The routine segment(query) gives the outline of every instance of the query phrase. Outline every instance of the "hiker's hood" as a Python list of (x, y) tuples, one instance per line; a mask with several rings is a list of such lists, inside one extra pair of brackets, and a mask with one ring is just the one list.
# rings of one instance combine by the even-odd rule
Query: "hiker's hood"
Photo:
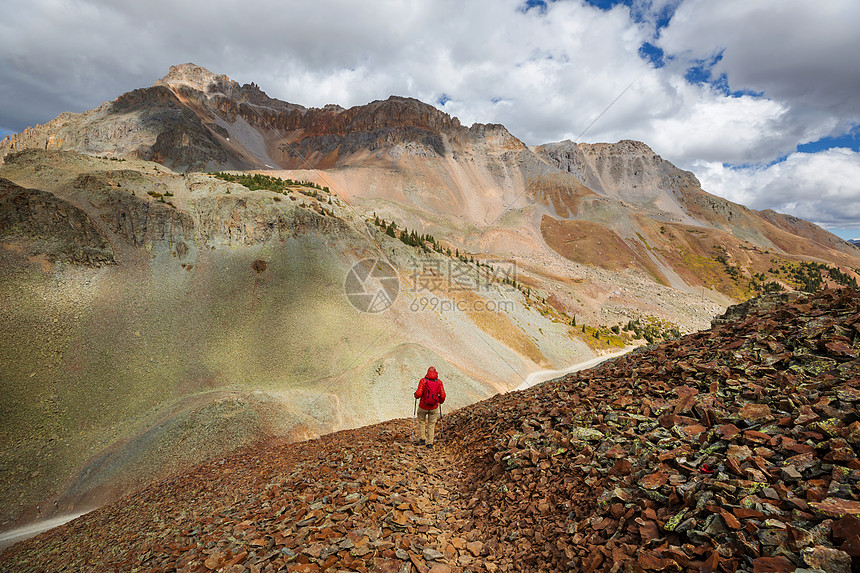
[(438, 376), (437, 372), (434, 367), (430, 367), (427, 372), (425, 378), (429, 380), (435, 380), (439, 377)]

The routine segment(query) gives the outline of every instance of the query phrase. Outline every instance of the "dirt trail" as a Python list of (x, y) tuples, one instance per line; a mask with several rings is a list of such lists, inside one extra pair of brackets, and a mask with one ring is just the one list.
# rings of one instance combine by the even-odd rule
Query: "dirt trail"
[(16, 543), (33, 537), (41, 533), (62, 525), (83, 515), (89, 511), (87, 511), (66, 514), (39, 521), (33, 522), (25, 526), (10, 530), (0, 533), (0, 551)]
[(530, 373), (523, 382), (515, 390), (524, 390), (540, 383), (574, 372), (591, 368), (600, 364), (605, 361), (625, 354), (637, 347), (629, 346), (621, 350), (610, 354), (596, 357), (592, 359), (574, 364), (566, 368), (558, 370), (541, 370)]

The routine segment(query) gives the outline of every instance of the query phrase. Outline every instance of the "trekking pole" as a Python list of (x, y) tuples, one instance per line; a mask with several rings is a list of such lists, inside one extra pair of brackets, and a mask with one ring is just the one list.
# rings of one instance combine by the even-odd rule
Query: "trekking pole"
[(442, 410), (442, 406), (441, 402), (439, 406), (440, 414), (440, 441), (444, 441), (444, 427)]
[(416, 398), (414, 401), (414, 406), (412, 419), (411, 442), (413, 446), (415, 442), (414, 437), (414, 432), (415, 420), (417, 413), (417, 407), (418, 401)]

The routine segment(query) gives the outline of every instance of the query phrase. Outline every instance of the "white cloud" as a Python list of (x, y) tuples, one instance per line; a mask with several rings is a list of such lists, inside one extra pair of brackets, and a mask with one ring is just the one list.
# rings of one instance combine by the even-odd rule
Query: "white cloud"
[(816, 153), (793, 153), (785, 161), (766, 167), (751, 167), (732, 169), (717, 163), (698, 162), (694, 167), (705, 190), (756, 209), (770, 208), (783, 213), (791, 214), (827, 227), (860, 228), (860, 153), (844, 148), (835, 148)]
[(704, 0), (688, 0), (678, 8), (671, 23), (661, 34), (659, 46), (685, 61), (697, 58), (707, 58), (722, 52), (722, 58), (713, 69), (714, 75), (725, 74), (732, 89), (756, 91), (798, 107), (829, 110), (836, 114), (857, 115), (860, 111), (860, 60), (856, 57), (860, 44), (857, 28), (860, 17), (860, 4), (853, 0), (828, 0), (824, 2), (810, 2), (806, 0), (774, 0), (759, 2), (744, 0), (723, 0), (719, 2)]

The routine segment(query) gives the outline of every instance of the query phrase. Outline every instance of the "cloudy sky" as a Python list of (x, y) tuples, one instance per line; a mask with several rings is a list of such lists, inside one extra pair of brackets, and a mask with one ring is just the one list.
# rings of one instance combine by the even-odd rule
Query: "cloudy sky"
[(860, 21), (860, 3), (855, 0), (568, 0), (379, 0), (375, 2), (258, 0), (4, 0), (0, 29), (0, 136), (52, 119), (61, 112), (88, 110), (126, 91), (153, 84), (172, 64), (193, 62), (243, 83), (254, 81), (271, 96), (308, 106), (359, 105), (394, 94), (416, 97), (460, 118), (463, 123), (501, 123), (529, 145), (568, 139), (588, 142), (639, 139), (676, 165), (696, 173), (706, 190), (757, 209), (770, 208), (809, 219), (847, 238), (860, 237)]

